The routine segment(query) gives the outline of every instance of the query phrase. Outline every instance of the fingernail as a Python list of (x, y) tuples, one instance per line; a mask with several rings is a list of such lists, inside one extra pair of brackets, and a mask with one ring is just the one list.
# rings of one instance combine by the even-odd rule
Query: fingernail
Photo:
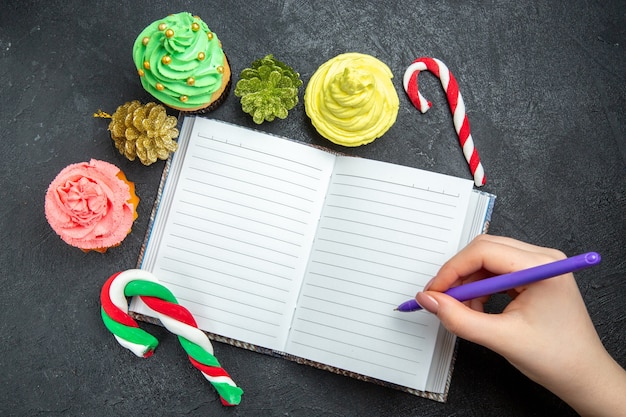
[(416, 300), (421, 307), (429, 312), (433, 314), (437, 314), (439, 306), (437, 301), (433, 297), (422, 292), (419, 292), (416, 297)]
[(423, 291), (427, 291), (431, 285), (434, 279), (434, 277), (430, 279), (426, 284), (423, 289)]

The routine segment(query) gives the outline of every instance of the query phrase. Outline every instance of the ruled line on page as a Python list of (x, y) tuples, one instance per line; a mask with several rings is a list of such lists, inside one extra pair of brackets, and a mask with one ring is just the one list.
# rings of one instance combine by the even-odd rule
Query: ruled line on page
[[(390, 203), (391, 196), (397, 196), (404, 197), (421, 201), (425, 201), (413, 195), (402, 193), (398, 193), (390, 192), (379, 189), (377, 189), (377, 195), (381, 195), (382, 198), (377, 199), (369, 197), (368, 198), (356, 196), (349, 192), (339, 193), (328, 193), (332, 196), (341, 197), (357, 200), (360, 200), (367, 203), (372, 203), (384, 205), (388, 205), (394, 208), (402, 209), (410, 211), (414, 213), (421, 213), (441, 217), (452, 220), (453, 216), (443, 214), (439, 212), (423, 210), (414, 205), (405, 204), (401, 205), (396, 202)], [(358, 186), (356, 185), (342, 184), (340, 185), (349, 186), (360, 191), (365, 190), (372, 191), (371, 187)], [(449, 207), (457, 207), (453, 204), (445, 204)], [(431, 204), (434, 201), (430, 200)]]
[[(344, 173), (339, 172), (334, 175), (337, 177), (343, 177), (360, 178), (380, 183), (384, 183), (394, 185), (394, 186), (401, 185), (405, 187), (409, 187), (406, 185), (400, 184), (396, 181), (386, 181), (382, 179), (378, 178), (372, 178), (372, 176), (364, 175), (359, 175)], [(413, 183), (409, 188), (417, 189), (431, 193), (440, 194), (438, 195), (444, 196), (455, 197), (455, 198), (459, 197), (459, 193), (455, 192), (451, 193), (446, 192), (444, 189), (440, 190), (431, 189), (430, 187), (421, 187), (417, 186)], [(440, 200), (436, 202), (441, 204)]]
[[(227, 139), (219, 139), (213, 135), (207, 135), (201, 132), (196, 135), (200, 138), (213, 142), (219, 142), (231, 148), (236, 150), (236, 152), (230, 153), (226, 151), (209, 146), (202, 142), (201, 142), (196, 145), (200, 148), (206, 148), (214, 152), (221, 152), (239, 158), (246, 158), (245, 156), (241, 154), (241, 149), (244, 149), (254, 154), (259, 155), (261, 159), (269, 164), (271, 160), (285, 161), (289, 163), (293, 163), (310, 169), (316, 172), (323, 172), (323, 169), (316, 165), (306, 163), (301, 160), (290, 158), (284, 155), (280, 155), (275, 152), (269, 152), (249, 147), (242, 143), (236, 143), (239, 141), (235, 140), (234, 142)], [(247, 159), (251, 160), (254, 158), (247, 158)], [(280, 166), (275, 164), (273, 165)]]
[[(393, 274), (386, 276), (382, 274), (378, 273), (374, 273), (363, 268), (356, 268), (345, 263), (335, 262), (325, 262), (321, 260), (317, 259), (311, 261), (311, 265), (312, 264), (320, 265), (342, 270), (347, 273), (355, 273), (372, 276), (373, 277), (387, 279), (391, 281), (404, 282), (406, 281), (401, 281), (396, 278), (393, 278)], [(423, 275), (425, 277), (430, 277), (430, 274), (422, 273), (419, 271), (412, 271), (408, 269), (404, 269), (405, 272), (415, 272), (415, 274)], [(324, 274), (317, 273), (312, 268), (309, 272), (309, 274), (315, 274), (319, 275), (324, 276)]]
[[(249, 197), (250, 199), (272, 204), (280, 206), (284, 208), (290, 209), (302, 212), (305, 214), (311, 214), (305, 207), (299, 207), (294, 205), (290, 205), (275, 199), (263, 197), (249, 193), (238, 191), (239, 197)], [(211, 183), (194, 178), (187, 178), (188, 181), (196, 182), (210, 187), (221, 191), (232, 192), (233, 190), (227, 187), (221, 186)], [(211, 195), (198, 192), (194, 192), (196, 194), (208, 197)], [(251, 183), (246, 184), (254, 187), (256, 192), (260, 188)], [(315, 200), (308, 200), (309, 203), (311, 203)], [(194, 191), (189, 190), (185, 190), (189, 192), (193, 192)]]
[[(413, 232), (409, 232), (398, 227), (396, 228), (386, 227), (368, 222), (357, 221), (352, 219), (347, 219), (342, 216), (336, 216), (326, 215), (325, 218), (328, 219), (340, 220), (346, 223), (351, 223), (364, 226), (371, 226), (377, 229), (385, 230), (396, 234), (400, 234), (411, 235), (415, 237), (427, 238), (427, 239), (441, 242), (442, 243), (446, 243), (445, 239), (440, 239), (425, 234), (421, 234)], [(325, 226), (321, 226), (320, 229), (335, 230), (331, 227)], [(352, 234), (357, 235), (357, 232)], [(383, 239), (379, 239), (382, 241)]]
[[(385, 362), (380, 363), (364, 360), (361, 361), (361, 362), (370, 366), (381, 367), (387, 369), (393, 369), (395, 372), (407, 374), (410, 377), (413, 373), (410, 371), (405, 370), (411, 367), (394, 369), (395, 368), (389, 368)], [(341, 354), (329, 349), (325, 349), (318, 347), (314, 349), (317, 351), (324, 352), (330, 356), (338, 357), (342, 357), (347, 360), (355, 360), (351, 355)], [(312, 347), (309, 345), (294, 340), (293, 345), (300, 345), (305, 348)], [(418, 362), (414, 362), (413, 364), (418, 364)]]
[[(216, 268), (210, 268), (206, 266), (204, 262), (191, 262), (184, 260), (177, 256), (167, 255), (163, 258), (169, 261), (187, 265), (189, 266), (218, 274), (223, 275), (246, 282), (265, 286), (274, 290), (284, 292), (289, 292), (285, 287), (284, 283), (280, 284), (277, 283), (272, 285), (264, 281), (247, 278), (241, 274), (234, 274), (226, 272)], [(250, 272), (264, 276), (269, 276), (272, 280), (279, 279), (285, 281), (291, 281), (291, 278), (286, 276), (282, 276), (263, 270), (257, 268), (253, 268), (233, 262), (223, 261), (219, 258), (215, 257), (205, 257), (215, 261), (220, 261), (219, 263), (229, 264), (232, 267), (240, 267), (246, 269)], [(170, 267), (163, 267), (162, 270), (180, 273)]]
[[(414, 361), (401, 356), (397, 356), (389, 353), (388, 351), (373, 349), (359, 344), (346, 342), (342, 342), (343, 345), (353, 348), (357, 348), (378, 355), (383, 355), (387, 358), (393, 358), (413, 364), (419, 363), (418, 361)], [(322, 335), (318, 333), (312, 333), (300, 330), (296, 330), (296, 332), (324, 340), (328, 342), (336, 342), (336, 340)], [(323, 350), (319, 344), (313, 345), (308, 345), (302, 342), (297, 341), (293, 343), (301, 344), (317, 350)], [(384, 364), (364, 360), (365, 363), (375, 364), (389, 368), (388, 362)], [(391, 367), (390, 369), (394, 369), (396, 371), (403, 371), (404, 368), (395, 368)], [(337, 355), (341, 355), (340, 353), (330, 351)], [(370, 340), (374, 340), (371, 337)]]
[[(208, 320), (214, 325), (219, 323), (232, 325), (243, 330), (267, 337), (276, 338), (275, 330), (282, 326), (283, 307), (286, 301), (270, 296), (260, 296), (256, 293), (250, 291), (246, 292), (251, 296), (245, 310), (238, 309), (238, 298), (242, 292), (240, 288), (225, 285), (220, 282), (216, 282), (192, 275), (179, 273), (177, 268), (162, 268), (162, 270), (171, 272), (171, 274), (165, 275), (161, 281), (177, 294), (177, 300), (188, 308), (197, 320)], [(181, 275), (208, 283), (216, 283), (219, 290), (214, 292), (204, 291), (199, 291), (195, 285), (181, 285)], [(217, 316), (213, 315), (217, 310), (221, 314)], [(237, 295), (237, 297), (229, 296), (228, 293)], [(216, 307), (219, 301), (221, 307)], [(270, 332), (266, 329), (275, 329)], [(274, 308), (269, 307), (274, 304)]]
[[(253, 325), (260, 323), (276, 328), (280, 327), (280, 323), (273, 323), (259, 320), (255, 317), (247, 316), (233, 312), (232, 315), (239, 316), (239, 320), (234, 322), (231, 320), (219, 320), (212, 316), (210, 318), (206, 313), (206, 306), (202, 304), (200, 305), (192, 300), (186, 300), (182, 299), (178, 301), (186, 302), (188, 308), (197, 321), (202, 320), (209, 320), (214, 323), (221, 324), (234, 327), (241, 330), (259, 335), (267, 338), (276, 339), (277, 335), (273, 332), (265, 332), (260, 330), (260, 326)], [(194, 304), (200, 306), (198, 309), (194, 308)]]
[[(370, 199), (359, 197), (352, 196), (347, 194), (341, 194), (335, 193), (330, 196), (337, 197), (341, 197), (354, 200), (361, 200), (362, 202), (379, 204), (391, 206), (392, 208), (408, 210), (416, 214), (426, 214), (430, 216), (435, 216), (450, 219), (453, 218), (439, 213), (416, 209), (408, 206), (402, 206), (395, 204), (390, 204), (386, 202)], [(349, 209), (350, 206), (335, 205), (335, 207), (340, 208)], [(437, 227), (430, 224), (421, 222), (420, 225), (426, 226)], [(408, 221), (408, 219), (399, 217), (400, 220)], [(371, 214), (378, 214), (375, 212), (368, 212)], [(352, 208), (353, 211), (357, 209)]]
[[(315, 321), (307, 319), (302, 319), (302, 321), (308, 322), (316, 325), (320, 325), (325, 328), (335, 330), (339, 330), (349, 334), (352, 334), (356, 336), (365, 336), (371, 339), (386, 343), (389, 343), (389, 340), (382, 339), (378, 337), (373, 336), (354, 331), (344, 329), (340, 327), (336, 326), (329, 325), (327, 322), (323, 322)], [(394, 343), (394, 346), (401, 346), (408, 349), (418, 351), (422, 350), (411, 345)], [(398, 358), (402, 358), (401, 357), (393, 355)]]
[[(404, 292), (399, 292), (383, 285), (385, 281), (384, 280), (393, 280), (394, 278), (390, 277), (386, 277), (379, 274), (371, 274), (383, 280), (383, 281), (377, 280), (377, 286), (370, 282), (371, 283), (364, 283), (360, 281), (356, 281), (348, 278), (344, 275), (340, 276), (333, 275), (316, 271), (309, 271), (309, 274), (331, 279), (349, 284), (356, 284), (373, 290), (375, 294), (388, 293), (397, 296), (406, 296)], [(345, 292), (341, 291), (336, 288), (331, 288), (336, 291), (348, 294), (352, 294), (349, 292)], [(363, 297), (365, 299), (375, 300), (381, 302), (377, 298)], [(368, 271), (357, 271), (366, 275)], [(316, 284), (307, 283), (304, 285), (314, 285)], [(340, 268), (340, 265), (334, 265)]]
[[(184, 274), (172, 268), (162, 268), (163, 270), (180, 276), (184, 276), (202, 281), (209, 284), (219, 285), (224, 288), (246, 293), (254, 296), (258, 296), (258, 293), (250, 290), (244, 289), (239, 286), (230, 285), (230, 282), (221, 280), (219, 281), (210, 279), (205, 276), (200, 276), (189, 274)], [(190, 286), (186, 286), (176, 283), (178, 287), (189, 289), (201, 294), (211, 295), (213, 292)], [(263, 299), (271, 301), (280, 304), (285, 304), (285, 300), (281, 298), (268, 296), (264, 296)], [(235, 279), (239, 279), (239, 277), (235, 275), (226, 273), (219, 270), (220, 274), (229, 276)], [(282, 287), (274, 287), (272, 288), (278, 291), (287, 291)], [(254, 285), (259, 283), (253, 281)]]
[[(191, 239), (177, 234), (170, 235), (175, 238), (184, 238), (187, 242), (191, 242), (195, 244), (215, 249), (219, 249), (225, 252), (247, 259), (249, 259), (263, 263), (268, 263), (284, 268), (291, 269), (292, 271), (296, 266), (273, 261), (261, 256), (250, 255), (250, 252), (246, 252), (245, 250), (238, 251), (233, 249), (226, 249), (218, 245), (207, 243), (203, 241)], [(173, 248), (178, 248), (173, 245), (169, 245), (168, 247)]]
[[(413, 199), (420, 201), (432, 203), (444, 206), (454, 206), (453, 203), (444, 202), (428, 198), (410, 195), (405, 192), (392, 192), (379, 187), (367, 186), (358, 186), (359, 188), (364, 189), (371, 191), (383, 191), (388, 194), (392, 195), (403, 196), (407, 196)], [(417, 189), (413, 186), (409, 186), (401, 184), (394, 182), (387, 181), (383, 183), (397, 185), (413, 190)], [(342, 185), (348, 187), (355, 187), (354, 184), (335, 181), (334, 184), (337, 185)], [(372, 181), (376, 180), (365, 176), (360, 176), (357, 178), (367, 179)], [(436, 192), (428, 189), (417, 188), (423, 191), (432, 192)], [(452, 195), (441, 193), (441, 194), (456, 198), (459, 196), (457, 195)], [(349, 176), (344, 174), (337, 174), (338, 177), (345, 176)]]
[[(280, 323), (276, 321), (271, 321), (267, 320), (259, 319), (258, 315), (246, 314), (242, 314), (238, 309), (226, 310), (221, 309), (222, 312), (227, 312), (233, 315), (252, 320), (259, 323), (270, 324), (268, 325), (279, 327)], [(254, 311), (260, 311), (274, 315), (278, 318), (282, 315), (282, 312), (269, 309), (257, 306), (253, 306), (249, 305), (249, 309), (247, 309), (249, 312)], [(201, 304), (198, 301), (191, 298), (180, 297), (178, 300), (180, 302), (189, 301), (187, 302), (192, 303)], [(220, 297), (224, 300), (232, 303), (236, 303), (235, 299), (222, 296)], [(200, 305), (206, 306), (204, 303)]]
[[(217, 246), (212, 247), (220, 250), (211, 252), (202, 251), (189, 247), (190, 238), (171, 242), (164, 246), (169, 250), (169, 253), (163, 255), (163, 259), (180, 259), (180, 262), (184, 262), (201, 268), (208, 269), (208, 265), (215, 264), (226, 264), (232, 267), (243, 269), (268, 276), (272, 279), (279, 279), (287, 281), (293, 281), (291, 273), (294, 269), (293, 265), (284, 265), (273, 261), (265, 260), (257, 256), (235, 251), (227, 250), (223, 250)], [(175, 239), (179, 236), (171, 235), (171, 238)], [(178, 258), (173, 256), (175, 251)], [(208, 244), (202, 243), (206, 246), (212, 246)], [(190, 262), (193, 258), (194, 262)], [(257, 261), (265, 261), (260, 263)]]
[[(347, 210), (355, 213), (358, 212), (375, 216), (383, 216), (387, 219), (392, 219), (425, 227), (446, 231), (451, 229), (441, 225), (435, 225), (402, 217), (396, 217), (378, 213), (375, 211), (370, 211), (362, 209), (357, 209), (349, 206), (345, 206), (336, 204), (327, 204), (327, 207), (331, 207), (339, 209)], [(371, 223), (370, 226), (377, 226), (377, 223)]]
[[(329, 316), (332, 318), (343, 318), (332, 313), (318, 309), (310, 307), (304, 307), (302, 308), (317, 313)], [(404, 332), (393, 329), (392, 332), (397, 333), (408, 336), (415, 339), (424, 339), (423, 335), (413, 333), (409, 332)], [(341, 328), (339, 327), (330, 325), (328, 321), (314, 321), (310, 319), (302, 319), (303, 321), (307, 321), (338, 330)], [(383, 330), (388, 331), (389, 329), (385, 327), (381, 326), (374, 325), (370, 322), (357, 319), (352, 319), (353, 322), (363, 324), (367, 326), (376, 327)], [(408, 348), (418, 350), (422, 350), (415, 346), (407, 344), (408, 345), (403, 345)], [(373, 338), (380, 340), (389, 344), (390, 340), (389, 339)], [(363, 336), (372, 337), (371, 335), (367, 335), (363, 333), (351, 332)], [(417, 322), (413, 322), (414, 325), (418, 326), (422, 326), (425, 324)], [(350, 332), (350, 329), (345, 331)]]
[[(180, 203), (189, 205), (207, 211), (218, 213), (221, 215), (231, 216), (239, 220), (244, 220), (256, 223), (262, 223), (263, 225), (289, 232), (302, 236), (303, 233), (281, 226), (268, 222), (267, 219), (263, 222), (258, 218), (249, 217), (240, 215), (236, 215), (231, 212), (217, 209), (213, 207), (208, 207), (205, 205), (197, 204), (189, 201), (181, 200)], [(257, 208), (256, 212), (268, 214), (282, 219), (291, 221), (302, 224), (306, 224), (306, 222), (274, 213), (265, 211)], [(254, 207), (242, 204), (239, 204), (238, 207), (249, 209), (254, 209)], [(182, 213), (188, 216), (194, 216), (194, 214), (177, 210), (176, 213)], [(220, 199), (213, 196), (211, 199), (224, 202), (229, 202), (228, 200)], [(195, 217), (203, 218), (206, 220), (207, 218), (196, 214)]]
[[(254, 243), (251, 241), (240, 238), (234, 238), (228, 235), (212, 232), (203, 228), (195, 227), (181, 223), (174, 222), (173, 224), (182, 228), (190, 229), (212, 237), (221, 238), (233, 242), (238, 245), (248, 246), (260, 249), (264, 251), (286, 256), (292, 258), (297, 258), (298, 254), (296, 253), (283, 251), (268, 247), (266, 244), (262, 244)], [(172, 234), (172, 236), (186, 239), (186, 236), (182, 235)], [(204, 241), (190, 240), (199, 244), (204, 244)]]
[[(218, 165), (257, 176), (261, 178), (270, 179), (275, 181), (311, 191), (315, 191), (315, 188), (302, 184), (298, 182), (289, 180), (284, 177), (272, 176), (266, 174), (258, 170), (251, 170), (237, 165), (221, 162), (215, 159), (197, 157), (194, 157), (208, 163)], [(310, 175), (297, 170), (287, 170), (288, 174), (293, 174), (305, 176), (316, 181), (320, 180), (319, 176)], [(193, 168), (199, 171), (216, 175), (214, 172), (206, 169), (198, 168)], [(260, 162), (256, 159), (249, 159), (255, 162)]]
[[(360, 261), (368, 263), (372, 265), (408, 272), (414, 272), (414, 268), (409, 268), (401, 267), (390, 262), (385, 262), (378, 260), (369, 259), (362, 254), (359, 256), (341, 254), (341, 261), (335, 264), (327, 262), (323, 264), (336, 267), (342, 267), (342, 262), (351, 261)], [(314, 251), (319, 254), (338, 255), (336, 251), (323, 250), (318, 248)], [(359, 248), (355, 245), (350, 245), (343, 243), (344, 246), (350, 246), (354, 248)], [(421, 261), (422, 263), (436, 265), (438, 265), (431, 262)], [(385, 254), (381, 251), (377, 251), (380, 256)], [(314, 259), (313, 263), (323, 263)], [(317, 241), (324, 241), (324, 239), (320, 239)], [(331, 242), (327, 238), (326, 242)], [(405, 259), (411, 259), (410, 257)]]
[[(281, 193), (288, 196), (303, 200), (309, 203), (315, 202), (309, 197), (287, 192), (285, 189), (281, 189), (276, 187), (271, 187), (251, 181), (245, 181), (235, 177), (217, 173), (211, 171), (206, 169), (194, 168), (200, 172), (214, 176), (221, 180), (227, 179), (236, 182), (244, 183), (248, 185), (251, 185), (260, 190), (273, 191), (271, 192)], [(200, 180), (195, 178), (191, 180), (207, 185), (211, 185), (214, 184), (210, 181)], [(309, 191), (315, 191), (312, 187), (304, 187)], [(255, 173), (253, 174), (258, 174), (258, 172), (249, 171)], [(295, 185), (291, 182), (289, 182), (290, 185)]]
[[(380, 242), (389, 243), (396, 245), (401, 245), (409, 248), (438, 254), (442, 254), (442, 252), (434, 249), (422, 246), (415, 245), (411, 245), (404, 242), (400, 242), (396, 239), (393, 240), (389, 239), (381, 239), (381, 238), (371, 234), (359, 233), (353, 231), (336, 228), (332, 228), (324, 226), (319, 229), (330, 231), (334, 233), (338, 233), (350, 235), (357, 237), (375, 240)], [(398, 230), (398, 234), (403, 231)]]
[[(276, 241), (282, 243), (299, 248), (303, 245), (299, 242), (294, 241), (290, 241), (281, 238), (275, 235), (260, 233), (250, 229), (235, 226), (231, 224), (223, 222), (217, 222), (209, 220), (204, 217), (181, 211), (176, 212), (184, 217), (190, 217), (198, 221), (224, 226), (235, 231), (259, 236), (260, 238), (272, 241)], [(289, 232), (296, 234), (301, 234), (301, 233), (285, 228), (280, 228), (284, 231)], [(228, 213), (222, 212), (224, 214), (232, 214)], [(237, 219), (241, 219), (238, 216)]]
[(401, 258), (409, 260), (417, 260), (420, 262), (433, 265), (439, 265), (438, 263), (432, 262), (425, 259), (417, 259), (414, 257), (407, 256), (385, 250), (378, 249), (374, 247), (371, 247), (349, 243), (344, 242), (344, 241), (327, 238), (319, 238), (318, 241), (324, 241), (328, 243), (333, 243), (339, 245), (343, 245), (348, 247), (348, 249), (355, 249), (359, 250), (370, 251), (380, 255), (386, 255), (390, 257), (394, 257)]
[[(230, 280), (225, 280), (223, 271), (213, 274), (205, 274), (199, 271), (195, 273), (180, 273), (181, 268), (174, 266), (181, 262), (175, 257), (161, 269), (172, 273), (163, 275), (162, 281), (177, 293), (177, 298), (179, 302), (188, 306), (193, 304), (198, 311), (198, 316), (208, 318), (214, 324), (218, 322), (225, 323), (231, 323), (241, 329), (253, 330), (255, 333), (268, 335), (272, 332), (263, 332), (264, 325), (269, 325), (276, 329), (283, 325), (283, 318), (286, 301), (283, 296), (278, 295), (287, 293), (284, 286), (275, 286), (256, 280), (248, 280), (230, 273)], [(241, 308), (241, 299), (243, 295), (246, 300), (245, 308)], [(246, 280), (246, 285), (236, 284)], [(204, 285), (196, 285), (201, 281)], [(265, 291), (260, 289), (266, 287)]]

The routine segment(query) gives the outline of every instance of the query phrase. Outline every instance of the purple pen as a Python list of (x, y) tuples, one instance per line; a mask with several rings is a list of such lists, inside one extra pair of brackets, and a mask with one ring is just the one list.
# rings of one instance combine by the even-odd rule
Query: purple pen
[[(546, 264), (527, 269), (489, 278), (463, 285), (451, 288), (444, 293), (460, 301), (465, 301), (488, 295), (494, 294), (538, 281), (577, 271), (598, 264), (601, 259), (599, 254), (594, 251)], [(395, 310), (405, 312), (418, 311), (421, 307), (414, 298), (399, 305)]]

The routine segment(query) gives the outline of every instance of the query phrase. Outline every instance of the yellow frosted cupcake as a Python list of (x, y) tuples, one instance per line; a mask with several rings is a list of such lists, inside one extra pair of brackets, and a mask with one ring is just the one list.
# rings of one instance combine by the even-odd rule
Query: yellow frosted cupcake
[(133, 59), (143, 86), (149, 93), (169, 107), (186, 112), (205, 112), (214, 109), (224, 100), (229, 90), (231, 79), (231, 70), (220, 40), (199, 17), (185, 12), (170, 15), (152, 23), (139, 34), (133, 46)]
[(321, 65), (313, 75), (306, 88), (304, 98), (305, 110), (313, 125), (320, 134), (334, 143), (345, 146), (360, 146), (371, 142), (383, 135), (396, 121), (399, 105), (399, 99), (391, 80), (393, 75), (388, 66), (379, 60), (369, 55), (358, 53), (346, 53), (337, 56)]

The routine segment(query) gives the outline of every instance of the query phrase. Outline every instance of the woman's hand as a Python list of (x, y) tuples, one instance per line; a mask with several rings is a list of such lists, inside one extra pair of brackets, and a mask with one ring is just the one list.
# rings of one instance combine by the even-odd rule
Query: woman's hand
[(436, 314), (446, 328), (460, 337), (485, 346), (500, 354), (529, 378), (551, 390), (583, 415), (626, 415), (626, 373), (608, 354), (602, 344), (592, 323), (572, 273), (516, 288), (508, 292), (512, 300), (501, 314), (483, 314), (483, 306), (489, 296), (462, 303), (442, 293), (449, 288), (488, 277), (513, 272), (562, 259), (566, 256), (558, 250), (536, 246), (505, 237), (481, 235), (445, 264), (423, 291), (417, 294), (416, 300), (426, 310)]

